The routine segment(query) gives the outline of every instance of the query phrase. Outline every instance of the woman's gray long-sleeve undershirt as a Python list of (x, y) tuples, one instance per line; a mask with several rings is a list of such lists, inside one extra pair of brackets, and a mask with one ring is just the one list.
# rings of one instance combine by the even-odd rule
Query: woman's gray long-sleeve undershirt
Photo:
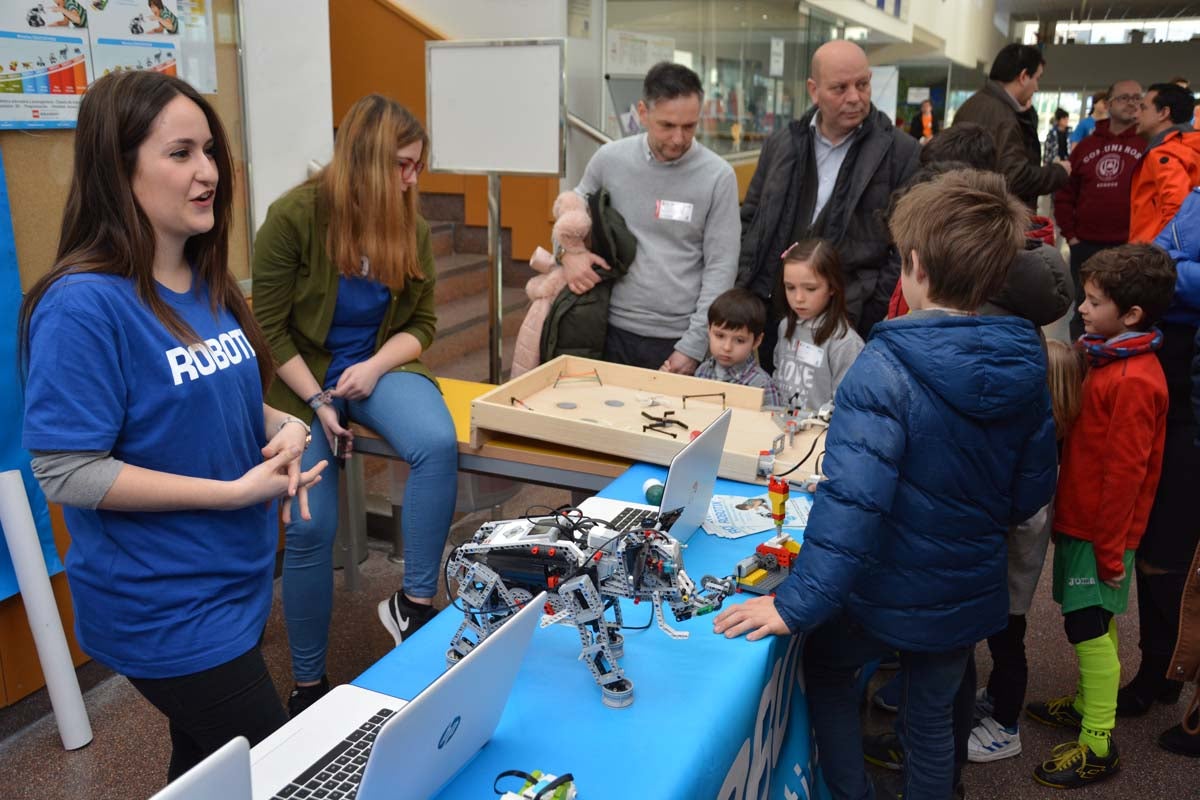
[(97, 508), (113, 484), (125, 463), (104, 452), (33, 451), (32, 470), (48, 500), (64, 505), (90, 509)]

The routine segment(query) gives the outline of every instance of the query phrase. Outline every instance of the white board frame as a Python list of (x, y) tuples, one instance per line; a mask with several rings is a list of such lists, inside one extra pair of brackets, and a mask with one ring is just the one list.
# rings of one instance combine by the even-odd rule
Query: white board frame
[[(566, 41), (558, 38), (433, 41), (426, 42), (426, 92), (427, 128), (430, 139), (430, 172), (484, 175), (490, 174), (563, 177), (566, 171)], [(444, 133), (449, 128), (460, 128), (468, 124), (478, 134), (474, 151), (482, 150), (478, 143), (502, 136), (508, 141), (520, 141), (533, 122), (515, 113), (487, 113), (479, 111), (498, 99), (502, 102), (545, 76), (525, 76), (502, 72), (500, 65), (514, 48), (555, 48), (558, 54), (557, 99), (553, 113), (546, 111), (546, 117), (555, 116), (557, 129), (558, 149), (555, 168), (548, 163), (535, 165), (533, 157), (526, 163), (481, 163), (478, 158), (467, 158), (445, 150), (452, 140)], [(445, 68), (444, 63), (435, 68), (433, 52), (448, 53), (465, 50), (477, 58), (481, 49), (494, 51), (498, 65), (491, 74), (502, 74), (506, 83), (505, 92), (487, 91), (488, 84), (461, 78)], [(442, 109), (435, 105), (435, 97), (442, 103), (451, 102), (452, 109)], [(464, 112), (459, 120), (448, 113), (455, 110)]]

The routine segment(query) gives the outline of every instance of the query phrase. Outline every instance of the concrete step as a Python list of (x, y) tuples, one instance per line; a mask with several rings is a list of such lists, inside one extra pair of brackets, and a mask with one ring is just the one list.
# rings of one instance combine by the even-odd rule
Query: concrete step
[(450, 255), (455, 252), (454, 241), (455, 231), (455, 223), (450, 221), (434, 221), (429, 221), (433, 250), (435, 258)]
[[(485, 350), (488, 343), (488, 316), (486, 291), (479, 294), (450, 302), (438, 308), (438, 331), (433, 344), (421, 359), (436, 373), (440, 373), (442, 368), (478, 350)], [(502, 337), (515, 337), (523, 321), (529, 302), (523, 290), (513, 287), (504, 287), (502, 294), (503, 306)]]
[(450, 194), (422, 192), (419, 196), (419, 212), (427, 220), (440, 220), (450, 222), (463, 222), (465, 218), (465, 197), (461, 194)]
[(439, 308), (451, 302), (462, 298), (486, 293), (489, 285), (488, 265), (486, 256), (475, 254), (452, 254), (436, 257), (437, 281), (435, 292), (435, 303)]

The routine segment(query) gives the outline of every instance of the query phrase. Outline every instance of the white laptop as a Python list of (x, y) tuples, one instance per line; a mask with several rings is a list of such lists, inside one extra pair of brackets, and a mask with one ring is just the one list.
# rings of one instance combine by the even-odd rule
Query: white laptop
[(239, 736), (235, 738), (153, 796), (150, 800), (210, 800), (215, 797), (224, 800), (249, 800), (251, 793), (250, 749), (247, 738)]
[(595, 497), (586, 500), (578, 507), (587, 516), (593, 519), (610, 523), (607, 527), (620, 531), (630, 530), (641, 524), (651, 515), (663, 515), (683, 511), (666, 531), (679, 541), (686, 543), (703, 522), (711, 501), (732, 415), (732, 409), (727, 409), (672, 459), (659, 506)]
[[(304, 795), (300, 788), (320, 783), (333, 787), (304, 796), (366, 800), (424, 800), (451, 779), (492, 736), (504, 709), (545, 602), (544, 593), (529, 602), (505, 624), (409, 702), (350, 685), (339, 686), (252, 750), (253, 800)], [(219, 800), (235, 800), (235, 795), (224, 794)]]

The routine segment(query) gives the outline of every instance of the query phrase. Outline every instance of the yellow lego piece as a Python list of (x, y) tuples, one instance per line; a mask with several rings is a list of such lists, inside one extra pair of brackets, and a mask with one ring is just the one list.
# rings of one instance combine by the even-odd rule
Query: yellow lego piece
[(794, 554), (798, 554), (801, 548), (800, 543), (794, 539), (792, 539), (785, 544), (785, 548), (789, 551)]
[(767, 571), (760, 568), (742, 578), (739, 582), (745, 585), (750, 586), (755, 585), (767, 576)]

